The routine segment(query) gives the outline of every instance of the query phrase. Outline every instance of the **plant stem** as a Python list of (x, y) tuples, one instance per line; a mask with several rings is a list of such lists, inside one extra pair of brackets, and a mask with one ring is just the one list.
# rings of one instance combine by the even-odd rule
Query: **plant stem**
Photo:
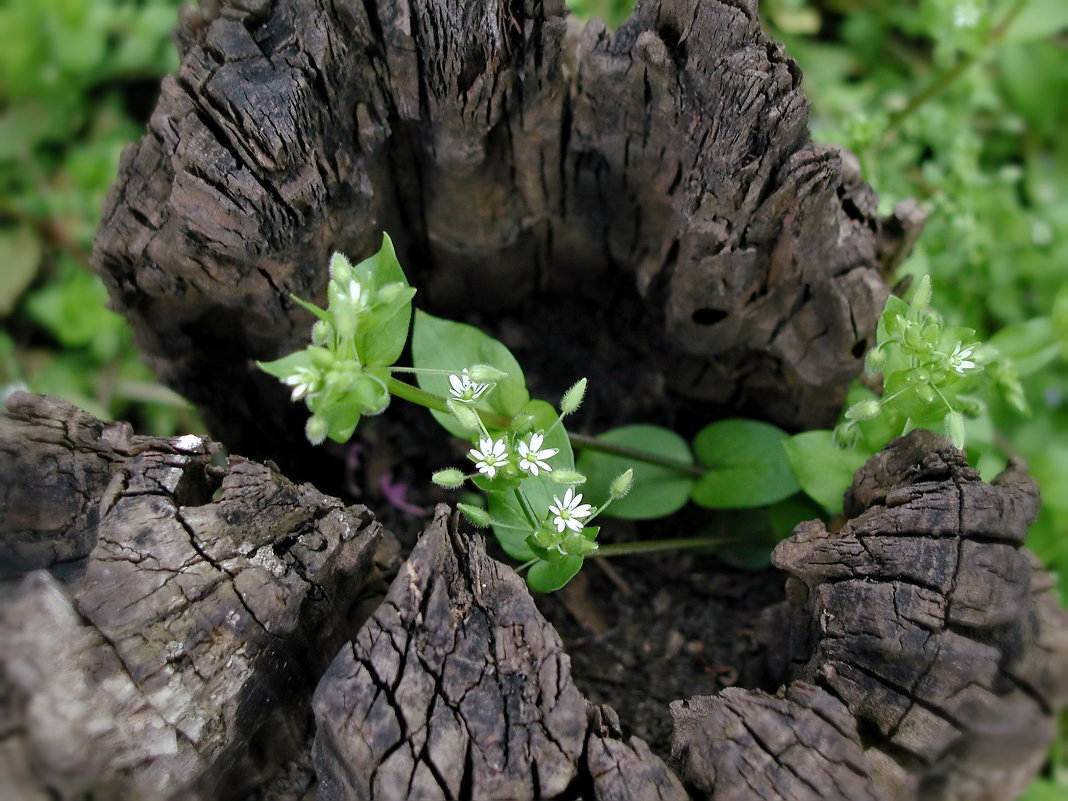
[[(948, 70), (940, 75), (930, 84), (911, 98), (905, 107), (891, 116), (879, 144), (885, 143), (891, 133), (928, 101), (940, 93), (963, 74), (983, 55), (983, 51), (976, 51), (965, 55)], [(993, 47), (1005, 34), (1015, 18), (1027, 4), (1028, 0), (1017, 0), (1000, 22), (989, 31), (984, 44), (985, 50)]]
[[(391, 394), (395, 396), (429, 409), (449, 414), (450, 413), (444, 398), (390, 376), (386, 381), (386, 385)], [(480, 410), (476, 410), (482, 420), (495, 428), (506, 429), (510, 426), (511, 421), (505, 417)]]
[(668, 468), (685, 475), (695, 478), (702, 478), (707, 471), (696, 465), (679, 460), (661, 456), (626, 446), (608, 443), (587, 435), (568, 432), (568, 436), (573, 445), (595, 451), (636, 460)]
[(664, 551), (703, 548), (723, 545), (738, 541), (738, 538), (724, 537), (697, 537), (693, 538), (684, 538), (644, 541), (629, 543), (616, 543), (602, 546), (588, 555), (587, 558), (608, 557), (643, 554)]
[(515, 568), (515, 573), (520, 574), (527, 569), (534, 565), (538, 560), (536, 557), (520, 565)]

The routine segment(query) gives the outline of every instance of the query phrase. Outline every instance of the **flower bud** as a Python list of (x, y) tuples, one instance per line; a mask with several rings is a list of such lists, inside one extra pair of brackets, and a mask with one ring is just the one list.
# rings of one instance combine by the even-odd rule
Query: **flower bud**
[(381, 287), (377, 293), (377, 301), (385, 305), (388, 305), (395, 301), (405, 290), (405, 284), (401, 282), (391, 282)]
[(926, 383), (917, 384), (915, 388), (917, 395), (923, 403), (928, 403), (933, 402), (935, 395), (934, 389), (929, 382), (924, 382)]
[(447, 468), (436, 472), (431, 476), (431, 480), (436, 484), (447, 489), (453, 489), (462, 485), (466, 479), (466, 477), (463, 472), (455, 468)]
[(587, 379), (583, 377), (565, 392), (560, 403), (561, 415), (569, 415), (576, 411), (580, 406), (583, 400), (587, 385)]
[(327, 421), (317, 415), (312, 415), (307, 421), (305, 430), (306, 436), (310, 443), (316, 446), (321, 445), (325, 440), (327, 436), (329, 428)]
[(587, 538), (579, 532), (569, 532), (564, 539), (560, 546), (560, 550), (565, 554), (569, 556), (584, 556), (598, 549), (598, 544), (594, 541)]
[(457, 503), (456, 507), (470, 523), (477, 527), (486, 527), (490, 525), (492, 521), (490, 515), (485, 509), (465, 503)]
[(490, 365), (482, 364), (478, 364), (468, 368), (468, 376), (474, 383), (489, 384), (496, 383), (506, 378), (508, 374)]
[(961, 413), (965, 416), (973, 419), (981, 416), (984, 410), (984, 405), (979, 401), (972, 398), (958, 398), (957, 403), (959, 404)]
[(850, 420), (862, 421), (873, 419), (878, 416), (881, 410), (881, 405), (879, 401), (874, 399), (869, 399), (857, 403), (850, 407), (845, 413), (845, 419)]
[(314, 344), (318, 346), (324, 346), (328, 344), (333, 336), (334, 330), (330, 322), (323, 320), (319, 320), (312, 326), (311, 339)]
[(932, 285), (930, 275), (925, 274), (919, 281), (912, 295), (910, 305), (918, 311), (922, 311), (928, 307), (931, 301), (932, 295)]
[(870, 375), (874, 375), (880, 372), (887, 362), (887, 355), (885, 350), (881, 348), (877, 348), (868, 352), (865, 361), (865, 371)]
[(855, 424), (850, 423), (837, 426), (833, 432), (833, 441), (836, 446), (841, 449), (846, 449), (851, 448), (856, 444), (859, 433)]
[(449, 399), (446, 403), (449, 410), (461, 425), (467, 430), (476, 431), (480, 429), (480, 419), (478, 413), (468, 404)]
[(617, 476), (611, 483), (609, 487), (609, 494), (612, 499), (616, 499), (624, 497), (631, 490), (633, 483), (633, 469), (628, 468), (627, 470)]
[(311, 357), (312, 364), (319, 369), (329, 369), (335, 364), (335, 356), (331, 351), (323, 347), (317, 345), (308, 347), (307, 350)]
[(587, 479), (585, 475), (574, 470), (558, 469), (549, 474), (553, 483), (560, 485), (575, 485), (585, 483)]
[(945, 433), (959, 450), (964, 448), (965, 440), (964, 420), (962, 415), (957, 411), (953, 411), (946, 415), (944, 421)]
[(331, 277), (340, 284), (347, 284), (353, 277), (353, 269), (350, 261), (341, 252), (336, 252), (332, 254), (329, 264), (329, 269)]
[(517, 434), (523, 434), (532, 430), (536, 423), (536, 418), (530, 414), (520, 414), (513, 418), (511, 425), (511, 430)]

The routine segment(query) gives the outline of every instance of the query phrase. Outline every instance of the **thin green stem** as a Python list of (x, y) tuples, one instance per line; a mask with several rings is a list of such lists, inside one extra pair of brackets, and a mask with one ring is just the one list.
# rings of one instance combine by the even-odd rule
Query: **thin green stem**
[[(386, 381), (387, 386), (392, 395), (432, 410), (450, 414), (445, 398), (434, 394), (390, 376)], [(498, 429), (506, 429), (511, 425), (511, 420), (503, 416), (475, 409), (483, 422), (489, 424)]]
[(609, 544), (601, 546), (595, 551), (587, 555), (587, 558), (603, 558), (630, 555), (644, 554), (665, 551), (714, 547), (736, 542), (738, 538), (722, 537), (696, 537)]
[[(911, 98), (905, 107), (891, 116), (879, 144), (884, 144), (892, 132), (930, 100), (939, 94), (968, 70), (985, 52), (975, 51), (965, 55), (949, 69), (941, 74), (930, 84)], [(1016, 17), (1027, 4), (1028, 0), (1016, 0), (1005, 16), (989, 33), (984, 44), (985, 51), (997, 44), (1007, 31)]]
[(699, 466), (679, 460), (661, 456), (626, 446), (608, 443), (587, 435), (568, 432), (568, 436), (572, 444), (577, 447), (665, 467), (694, 478), (701, 478), (707, 472)]
[(515, 568), (515, 573), (520, 574), (532, 566), (540, 560), (538, 558), (534, 558), (520, 565)]

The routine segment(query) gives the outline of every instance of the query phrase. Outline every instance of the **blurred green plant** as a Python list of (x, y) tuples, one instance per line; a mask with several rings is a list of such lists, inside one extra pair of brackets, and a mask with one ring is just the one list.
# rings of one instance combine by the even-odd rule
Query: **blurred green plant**
[(0, 395), (22, 387), (63, 396), (102, 418), (128, 417), (150, 432), (167, 435), (181, 428), (200, 427), (186, 402), (157, 383), (138, 358), (125, 322), (105, 308), (106, 294), (100, 281), (89, 272), (88, 255), (103, 199), (115, 175), (122, 148), (141, 134), (146, 116), (154, 103), (160, 77), (177, 67), (177, 54), (169, 39), (181, 0), (52, 0), (44, 5), (34, 0), (6, 0), (0, 4), (0, 30), (4, 30), (4, 46), (0, 50), (0, 321)]

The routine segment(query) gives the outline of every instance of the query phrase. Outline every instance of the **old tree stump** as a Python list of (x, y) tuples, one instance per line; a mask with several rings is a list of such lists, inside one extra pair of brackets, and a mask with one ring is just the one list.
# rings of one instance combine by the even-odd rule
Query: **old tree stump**
[[(309, 319), (288, 295), (322, 300), (330, 251), (366, 257), (389, 230), (425, 308), (483, 324), (518, 352), (538, 393), (551, 395), (582, 373), (592, 377), (591, 425), (657, 418), (686, 426), (737, 410), (798, 430), (831, 423), (867, 346), (888, 291), (882, 277), (909, 250), (923, 219), (910, 203), (883, 219), (847, 153), (810, 143), (798, 68), (760, 30), (754, 2), (644, 1), (618, 31), (569, 19), (560, 1), (206, 0), (180, 24), (181, 68), (167, 81), (143, 141), (127, 150), (97, 238), (93, 262), (158, 375), (195, 402), (226, 451), (205, 437), (138, 437), (124, 424), (105, 424), (59, 400), (16, 394), (0, 422), (0, 797), (15, 799), (423, 799), (1011, 799), (1040, 767), (1068, 686), (1068, 626), (1042, 571), (1021, 545), (1039, 500), (1022, 464), (985, 485), (944, 438), (918, 431), (891, 444), (857, 473), (840, 531), (805, 523), (774, 550), (775, 570), (740, 578), (710, 557), (679, 559), (704, 589), (646, 661), (633, 654), (598, 668), (605, 685), (578, 671), (584, 640), (608, 654), (614, 631), (677, 615), (675, 581), (632, 603), (649, 617), (606, 622), (588, 595), (565, 606), (590, 634), (564, 643), (560, 605), (538, 599), (441, 505), (412, 547), (403, 516), (362, 485), (375, 509), (347, 504), (289, 476), (340, 491), (343, 464), (303, 444), (301, 411), (251, 362), (279, 356), (305, 341)], [(442, 465), (445, 435), (404, 451), (387, 418), (362, 443), (364, 464), (389, 463), (416, 477)], [(611, 705), (628, 678), (646, 697)], [(638, 588), (654, 562), (624, 575)]]

